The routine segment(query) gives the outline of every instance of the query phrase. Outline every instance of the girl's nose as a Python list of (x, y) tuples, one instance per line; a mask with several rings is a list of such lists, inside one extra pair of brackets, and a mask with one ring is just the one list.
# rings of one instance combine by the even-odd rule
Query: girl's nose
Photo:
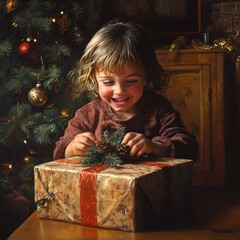
[(114, 87), (114, 91), (117, 95), (118, 94), (122, 92), (125, 91), (125, 88), (124, 84), (120, 83), (121, 84), (116, 84)]

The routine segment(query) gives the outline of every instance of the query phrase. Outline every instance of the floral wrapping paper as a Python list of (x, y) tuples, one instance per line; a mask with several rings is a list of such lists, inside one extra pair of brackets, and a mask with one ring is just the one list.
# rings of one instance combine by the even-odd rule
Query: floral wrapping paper
[(178, 212), (190, 196), (192, 180), (192, 161), (184, 159), (161, 159), (157, 161), (149, 161), (139, 162), (135, 164), (126, 164), (122, 165), (117, 169), (104, 166), (82, 167), (78, 160), (69, 160), (63, 159), (46, 163), (39, 165), (34, 168), (35, 183), (35, 199), (39, 217), (43, 218), (59, 220), (76, 223), (89, 226), (128, 231), (136, 231), (146, 229), (172, 215)]

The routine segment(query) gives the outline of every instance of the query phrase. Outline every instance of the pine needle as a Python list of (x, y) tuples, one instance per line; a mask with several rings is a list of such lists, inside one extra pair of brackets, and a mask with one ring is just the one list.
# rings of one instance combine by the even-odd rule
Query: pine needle
[(110, 153), (103, 157), (103, 163), (108, 166), (114, 168), (115, 168), (121, 165), (122, 163), (123, 165), (123, 161), (119, 158), (121, 157), (118, 156), (114, 153)]
[(58, 61), (65, 57), (70, 56), (71, 52), (70, 48), (65, 45), (55, 44), (49, 49), (47, 56), (47, 59), (52, 62), (56, 61), (56, 60)]
[(51, 124), (42, 124), (34, 128), (33, 132), (33, 136), (32, 137), (37, 144), (42, 145), (47, 145), (55, 143), (59, 134), (58, 130), (55, 124), (53, 123)]
[(120, 128), (110, 136), (109, 137), (108, 141), (110, 142), (115, 146), (121, 143), (125, 133), (125, 128)]
[(51, 29), (52, 24), (51, 19), (50, 17), (46, 17), (46, 13), (51, 11), (52, 9), (53, 11), (53, 5), (49, 2), (42, 2), (39, 0), (33, 0), (28, 2), (27, 2), (26, 6), (22, 10), (22, 11), (17, 13), (13, 18), (13, 19), (21, 29), (29, 29), (29, 26), (37, 32), (39, 32), (48, 33)]
[(91, 166), (103, 164), (102, 159), (103, 156), (97, 148), (98, 147), (94, 146), (90, 148), (86, 153), (85, 160), (84, 158), (83, 166)]
[(81, 17), (82, 17), (84, 12), (84, 8), (76, 1), (72, 3), (72, 11), (75, 17), (75, 20), (77, 20)]
[(12, 51), (12, 46), (10, 42), (6, 41), (2, 41), (0, 44), (0, 58), (7, 56), (11, 56), (10, 55)]
[(38, 80), (37, 76), (38, 76), (41, 69), (39, 68), (37, 73), (37, 70), (29, 67), (21, 67), (14, 69), (14, 71), (15, 75), (6, 83), (5, 88), (10, 92), (21, 93), (25, 91), (36, 84)]
[(1, 137), (0, 142), (2, 144), (7, 144), (8, 146), (8, 141), (13, 141), (18, 142), (16, 141), (22, 142), (25, 138), (25, 134), (22, 130), (22, 124), (24, 123), (26, 118), (30, 115), (31, 109), (30, 110), (30, 105), (26, 104), (19, 104), (19, 103), (10, 109), (9, 115), (6, 119), (8, 120), (0, 122), (0, 133)]
[(95, 165), (104, 164), (110, 167), (119, 167), (119, 165), (123, 164), (123, 159), (120, 158), (122, 157), (118, 155), (116, 151), (116, 146), (121, 142), (125, 132), (125, 128), (121, 128), (114, 132), (115, 133), (110, 134), (107, 130), (103, 132), (102, 136), (102, 140), (105, 144), (109, 144), (114, 147), (112, 149), (111, 147), (107, 153), (102, 153), (100, 149), (96, 146), (91, 147), (87, 152), (84, 161), (83, 165), (86, 166), (91, 166)]

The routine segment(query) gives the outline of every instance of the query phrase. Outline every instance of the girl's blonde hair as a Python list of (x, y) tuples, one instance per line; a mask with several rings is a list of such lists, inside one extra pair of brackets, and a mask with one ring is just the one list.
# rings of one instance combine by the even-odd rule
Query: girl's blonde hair
[(95, 77), (98, 70), (103, 70), (107, 72), (116, 72), (122, 69), (123, 66), (127, 64), (140, 64), (145, 70), (147, 82), (146, 88), (161, 91), (164, 89), (167, 84), (167, 80), (166, 75), (156, 58), (153, 41), (151, 35), (139, 24), (132, 22), (127, 22), (116, 20), (110, 22), (97, 31), (87, 45), (83, 54), (75, 69), (69, 73), (69, 77), (72, 84), (72, 92), (74, 97), (78, 97), (83, 93), (87, 91), (91, 99), (97, 98), (99, 97), (98, 90), (98, 85)]

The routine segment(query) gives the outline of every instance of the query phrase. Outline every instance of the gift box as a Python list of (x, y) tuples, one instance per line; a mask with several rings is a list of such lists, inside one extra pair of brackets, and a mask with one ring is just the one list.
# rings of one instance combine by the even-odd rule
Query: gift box
[(159, 224), (181, 212), (191, 198), (192, 176), (192, 161), (185, 159), (163, 159), (143, 161), (132, 164), (124, 164), (116, 168), (111, 168), (103, 165), (88, 167), (83, 167), (78, 160), (73, 160), (61, 159), (39, 165), (34, 168), (35, 184), (35, 199), (37, 206), (38, 216), (42, 218), (59, 220), (88, 226), (122, 230), (127, 231), (137, 231), (147, 229)]

